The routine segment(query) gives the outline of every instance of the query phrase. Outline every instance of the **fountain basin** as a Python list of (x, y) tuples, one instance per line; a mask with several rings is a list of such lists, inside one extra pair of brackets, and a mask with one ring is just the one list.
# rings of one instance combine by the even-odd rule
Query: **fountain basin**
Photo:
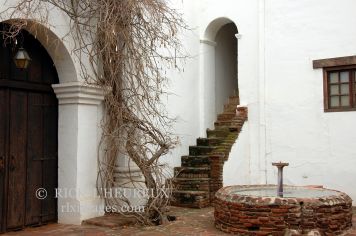
[(346, 194), (339, 191), (320, 188), (289, 186), (284, 186), (284, 193), (283, 197), (277, 197), (277, 185), (241, 185), (239, 186), (230, 186), (220, 189), (216, 194), (214, 215), (216, 228), (228, 233), (233, 233), (243, 235), (265, 235), (306, 234), (311, 233), (323, 235), (339, 235), (345, 233), (352, 225), (352, 199)]

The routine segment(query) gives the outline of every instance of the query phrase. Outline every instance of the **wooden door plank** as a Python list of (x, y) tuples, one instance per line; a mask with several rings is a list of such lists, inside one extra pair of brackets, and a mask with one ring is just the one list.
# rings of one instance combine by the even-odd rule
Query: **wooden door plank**
[(25, 92), (14, 90), (10, 92), (10, 131), (9, 144), (8, 187), (7, 216), (7, 230), (22, 228), (24, 226), (25, 212), (25, 201), (26, 179), (26, 160), (27, 114), (27, 93)]
[(7, 110), (7, 105), (6, 92), (4, 89), (0, 90), (0, 232), (4, 232), (5, 228), (5, 224), (6, 222), (4, 214), (5, 210), (5, 193), (6, 195), (5, 186), (5, 182), (6, 172), (5, 174), (6, 166), (6, 150), (7, 152), (6, 143), (6, 133), (7, 135), (6, 129), (7, 125), (6, 124), (7, 119), (6, 116), (8, 115)]
[(42, 161), (38, 161), (43, 155), (43, 110), (41, 106), (37, 106), (36, 104), (43, 104), (43, 95), (36, 93), (28, 93), (28, 120), (27, 145), (27, 171), (26, 194), (26, 215), (25, 226), (38, 224), (41, 220), (41, 210), (42, 200), (36, 197), (36, 189), (43, 188), (42, 181)]
[[(19, 229), (28, 225), (39, 224), (50, 221), (57, 221), (57, 200), (54, 196), (55, 189), (58, 185), (58, 159), (57, 155), (58, 131), (58, 102), (50, 85), (58, 83), (57, 72), (52, 60), (41, 44), (31, 35), (27, 32), (23, 31), (25, 49), (28, 51), (32, 60), (29, 67), (25, 70), (17, 69), (13, 61), (14, 47), (13, 42), (4, 47), (2, 36), (0, 39), (0, 156), (3, 152), (7, 158), (5, 175), (3, 179), (0, 172), (0, 231), (9, 231)], [(46, 200), (38, 200), (35, 195), (35, 191), (41, 186), (49, 191)], [(5, 118), (5, 126), (1, 125)], [(6, 24), (0, 24), (1, 29)], [(6, 110), (2, 107), (5, 103)]]
[(57, 177), (58, 173), (58, 155), (57, 151), (58, 135), (58, 102), (54, 94), (44, 94), (44, 123), (43, 132), (45, 138), (43, 147), (44, 149), (43, 172), (43, 176), (46, 176), (43, 180), (43, 186), (47, 189), (48, 195), (42, 206), (43, 222), (53, 221), (57, 221), (57, 200), (55, 197), (55, 190), (58, 185)]

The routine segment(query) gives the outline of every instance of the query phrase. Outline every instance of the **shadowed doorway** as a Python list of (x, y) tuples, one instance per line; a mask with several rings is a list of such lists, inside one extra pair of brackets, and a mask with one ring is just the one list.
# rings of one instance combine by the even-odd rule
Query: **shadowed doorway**
[[(55, 189), (58, 185), (58, 102), (51, 85), (58, 83), (58, 76), (52, 60), (42, 45), (27, 31), (23, 30), (18, 37), (16, 45), (13, 39), (4, 41), (4, 37), (0, 37), (0, 172), (0, 232), (22, 229), (27, 226), (38, 225), (57, 221), (57, 200), (55, 196)], [(13, 58), (19, 46), (23, 46), (32, 59), (27, 69), (20, 69), (16, 67)], [(0, 24), (1, 30), (6, 30), (8, 24)], [(40, 188), (45, 188), (46, 192), (37, 193)]]
[(216, 44), (215, 55), (215, 97), (216, 95), (215, 104), (215, 113), (218, 114), (222, 112), (224, 107), (223, 104), (228, 100), (229, 96), (238, 96), (238, 75), (237, 66), (238, 62), (237, 57), (237, 39), (235, 35), (238, 33), (236, 25), (233, 23), (229, 23), (222, 26), (217, 33), (215, 40)]

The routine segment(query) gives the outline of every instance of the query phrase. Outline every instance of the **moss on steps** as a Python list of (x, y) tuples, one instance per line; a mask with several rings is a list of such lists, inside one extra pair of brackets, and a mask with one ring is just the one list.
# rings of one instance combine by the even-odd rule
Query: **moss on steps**
[(243, 125), (247, 118), (247, 107), (240, 107), (238, 113), (235, 113), (236, 106), (239, 102), (239, 98), (236, 96), (229, 97), (229, 103), (224, 105), (224, 112), (218, 115), (217, 121), (214, 124), (215, 130), (207, 129), (207, 138), (198, 138), (196, 146), (189, 146), (189, 155), (181, 157), (181, 167), (175, 167), (175, 177), (173, 180), (174, 187), (173, 194), (172, 205), (185, 207), (200, 208), (210, 206), (214, 199), (215, 192), (223, 186), (223, 168), (224, 162), (228, 159), (230, 151), (237, 139)]

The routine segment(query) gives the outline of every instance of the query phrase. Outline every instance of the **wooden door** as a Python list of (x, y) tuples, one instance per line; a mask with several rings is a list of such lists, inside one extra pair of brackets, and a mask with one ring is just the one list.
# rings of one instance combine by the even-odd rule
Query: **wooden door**
[[(58, 169), (57, 165), (58, 109), (58, 102), (50, 85), (59, 81), (52, 61), (46, 51), (37, 40), (28, 33), (23, 30), (24, 47), (28, 52), (32, 60), (30, 65), (25, 71), (16, 68), (12, 59), (15, 52), (14, 44), (1, 42), (0, 49), (0, 192), (0, 232), (20, 229), (32, 225), (38, 225), (57, 220), (57, 200), (54, 195), (57, 187), (57, 177)], [(47, 198), (39, 199), (35, 192), (41, 188), (47, 190)]]

